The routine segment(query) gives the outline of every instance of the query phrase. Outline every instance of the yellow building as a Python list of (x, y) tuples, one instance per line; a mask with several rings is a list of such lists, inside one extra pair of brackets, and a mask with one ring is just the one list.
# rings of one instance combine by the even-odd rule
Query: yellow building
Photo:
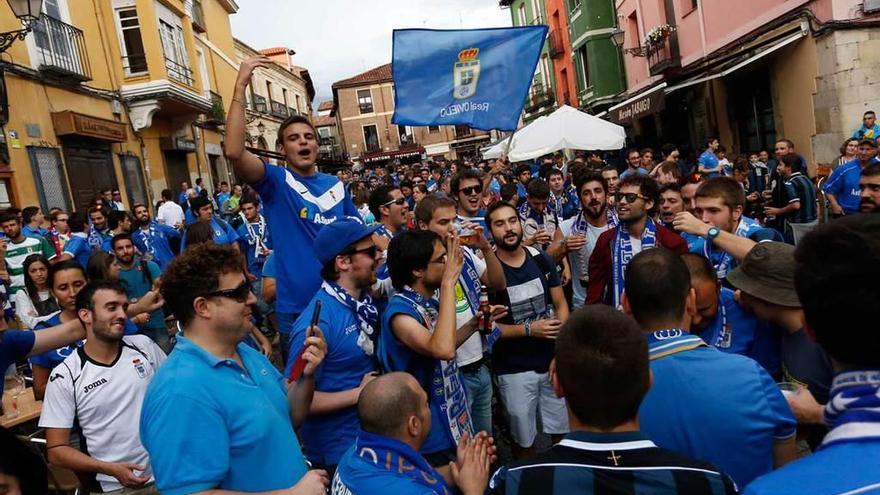
[[(237, 68), (229, 17), (239, 9), (234, 0), (43, 0), (43, 15), (25, 40), (16, 42), (4, 55), (2, 63), (10, 114), (0, 134), (0, 208), (5, 197), (7, 206), (42, 205), (44, 209), (55, 206), (68, 210), (83, 208), (101, 188), (120, 188), (125, 203), (154, 202), (165, 187), (178, 191), (182, 180), (191, 183), (200, 176), (206, 185), (232, 178), (221, 148), (224, 106), (230, 101)], [(0, 5), (0, 31), (18, 29), (20, 24), (6, 5)]]

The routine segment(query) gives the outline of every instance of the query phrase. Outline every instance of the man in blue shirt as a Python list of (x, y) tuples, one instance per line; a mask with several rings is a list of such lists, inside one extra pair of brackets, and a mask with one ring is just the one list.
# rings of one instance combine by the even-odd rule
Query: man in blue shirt
[(314, 386), (314, 374), (324, 356), (326, 348), (319, 329), (307, 341), (303, 357), (306, 363), (301, 379), (288, 389), (283, 378), (268, 359), (242, 342), (249, 333), (248, 320), (255, 300), (241, 266), (240, 254), (229, 247), (206, 243), (191, 247), (168, 266), (163, 277), (162, 295), (183, 328), (174, 351), (149, 385), (141, 411), (140, 437), (149, 454), (158, 490), (163, 494), (178, 495), (214, 490), (261, 493), (294, 488), (313, 494), (328, 484), (327, 474), (321, 470), (309, 472), (294, 431), (308, 413)]
[(187, 181), (181, 181), (180, 186), (181, 192), (179, 193), (177, 202), (181, 207), (185, 207), (188, 199), (188, 193), (190, 186)]
[(880, 126), (876, 122), (876, 115), (874, 111), (869, 110), (863, 114), (863, 124), (853, 133), (852, 138), (860, 140), (869, 139), (876, 141), (880, 138)]
[[(231, 245), (236, 251), (240, 251), (240, 247), (238, 242), (239, 236), (233, 228), (224, 220), (214, 214), (213, 206), (208, 198), (200, 196), (191, 200), (191, 207), (196, 213), (196, 220), (202, 222), (210, 224), (213, 244), (224, 245)], [(181, 250), (185, 249), (185, 237), (182, 243)]]
[(723, 171), (723, 167), (719, 162), (716, 152), (720, 145), (720, 140), (716, 137), (710, 137), (707, 141), (707, 148), (698, 158), (698, 172), (706, 175), (711, 178), (721, 175)]
[(661, 447), (710, 462), (732, 477), (737, 484), (743, 486), (755, 478), (795, 459), (795, 419), (776, 383), (758, 363), (744, 356), (725, 353), (708, 346), (699, 337), (688, 333), (694, 313), (694, 297), (687, 268), (682, 260), (672, 252), (664, 249), (652, 249), (638, 254), (630, 262), (626, 274), (623, 306), (639, 323), (647, 337), (654, 384), (641, 405), (640, 416), (642, 430)]
[(23, 209), (22, 212), (22, 232), (25, 236), (34, 237), (44, 237), (49, 231), (42, 225), (46, 217), (38, 206), (31, 206)]
[(241, 200), (240, 211), (241, 223), (236, 230), (238, 237), (237, 241), (240, 249), (245, 255), (249, 273), (259, 280), (262, 275), (262, 270), (266, 260), (271, 251), (273, 245), (271, 236), (265, 219), (259, 209), (259, 200), (250, 196)]
[(823, 185), (823, 189), (831, 206), (832, 215), (837, 216), (848, 215), (858, 213), (860, 208), (860, 199), (859, 180), (863, 169), (880, 161), (877, 157), (877, 142), (872, 139), (864, 139), (859, 144), (859, 150), (857, 159), (837, 167)]
[(135, 204), (134, 213), (137, 227), (131, 235), (135, 245), (144, 256), (158, 265), (160, 269), (164, 269), (174, 257), (175, 253), (171, 245), (171, 240), (179, 240), (181, 236), (179, 231), (171, 226), (165, 225), (152, 220), (147, 206), (142, 204)]
[[(119, 234), (112, 239), (112, 248), (119, 266), (119, 277), (125, 288), (129, 301), (135, 303), (154, 287), (154, 283), (161, 277), (161, 271), (158, 265), (152, 261), (140, 259), (136, 256), (136, 250), (130, 234)], [(171, 352), (172, 347), (165, 320), (165, 314), (162, 307), (150, 312), (148, 321), (139, 325), (139, 333), (150, 337), (166, 354)]]
[(818, 224), (818, 209), (816, 189), (811, 180), (806, 176), (802, 164), (797, 155), (790, 154), (780, 158), (776, 173), (783, 179), (783, 201), (784, 205), (780, 208), (766, 207), (765, 212), (768, 216), (783, 217), (784, 221), (786, 242), (796, 245), (802, 236)]
[(245, 112), (246, 91), (255, 68), (268, 66), (274, 62), (265, 57), (256, 57), (243, 62), (235, 84), (233, 97), (227, 117), (225, 150), (227, 158), (233, 161), (236, 174), (254, 187), (264, 204), (264, 210), (269, 228), (275, 235), (278, 274), (276, 311), (283, 355), (290, 348), (289, 340), (293, 322), (321, 285), (320, 266), (312, 246), (315, 236), (322, 227), (344, 216), (358, 217), (358, 211), (351, 199), (350, 193), (337, 177), (317, 172), (315, 165), (318, 155), (317, 133), (308, 118), (303, 116), (291, 116), (278, 127), (277, 147), (286, 155), (286, 167), (268, 165), (259, 157), (245, 150), (246, 117)]
[(70, 238), (64, 245), (62, 254), (57, 258), (57, 262), (72, 259), (76, 260), (84, 269), (87, 267), (92, 250), (88, 242), (88, 225), (86, 217), (83, 212), (75, 212), (69, 216), (68, 224), (70, 231)]
[(372, 237), (377, 227), (367, 227), (354, 219), (341, 219), (322, 229), (314, 241), (322, 268), (323, 284), (293, 326), (289, 359), (286, 365), (285, 376), (289, 376), (293, 367), (297, 351), (303, 346), (316, 304), (321, 303), (321, 309), (318, 324), (327, 342), (327, 355), (315, 375), (315, 393), (311, 408), (316, 414), (306, 420), (299, 432), (303, 441), (305, 453), (314, 466), (326, 469), (331, 476), (344, 452), (353, 444), (357, 435), (357, 407), (358, 396), (364, 386), (374, 378), (377, 365), (375, 350), (380, 327), (379, 314), (369, 294), (369, 289), (376, 280), (376, 268), (381, 255)]
[(632, 175), (646, 175), (650, 172), (641, 167), (641, 153), (636, 149), (629, 149), (627, 152), (627, 169), (620, 174), (619, 178), (622, 179)]
[(831, 358), (835, 374), (824, 418), (830, 430), (817, 450), (812, 454), (758, 479), (746, 487), (746, 495), (757, 495), (787, 493), (810, 494), (876, 493), (880, 481), (877, 460), (880, 455), (880, 417), (876, 414), (880, 404), (880, 339), (876, 339), (876, 326), (869, 323), (880, 320), (880, 291), (877, 284), (855, 284), (860, 280), (876, 280), (880, 272), (880, 215), (858, 215), (822, 225), (806, 236), (795, 252), (797, 296), (803, 305), (807, 331)]

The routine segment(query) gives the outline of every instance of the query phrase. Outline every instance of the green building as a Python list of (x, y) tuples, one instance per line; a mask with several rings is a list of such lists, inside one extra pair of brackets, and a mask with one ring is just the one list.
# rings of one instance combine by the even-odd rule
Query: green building
[(578, 91), (577, 100), (581, 108), (593, 113), (603, 110), (615, 102), (615, 97), (626, 91), (625, 70), (620, 50), (612, 41), (611, 34), (617, 27), (616, 12), (614, 0), (565, 0), (571, 44), (571, 50)]
[[(557, 108), (555, 93), (556, 83), (551, 58), (549, 52), (549, 43), (545, 40), (529, 93), (523, 109), (523, 123), (527, 124), (539, 117), (552, 112)], [(547, 25), (546, 9), (543, 0), (500, 0), (499, 5), (503, 8), (510, 8), (512, 21), (514, 26)]]

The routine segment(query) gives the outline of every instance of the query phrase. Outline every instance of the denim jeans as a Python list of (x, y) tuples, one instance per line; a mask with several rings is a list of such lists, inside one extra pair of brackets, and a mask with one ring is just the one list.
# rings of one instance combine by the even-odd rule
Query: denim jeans
[(472, 372), (462, 372), (463, 377), (468, 396), (468, 404), (475, 432), (485, 431), (492, 436), (492, 382), (490, 373), (488, 367), (484, 364)]

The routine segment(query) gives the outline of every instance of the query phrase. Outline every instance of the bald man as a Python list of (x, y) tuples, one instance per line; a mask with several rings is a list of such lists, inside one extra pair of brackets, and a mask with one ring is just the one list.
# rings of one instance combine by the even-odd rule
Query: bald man
[(454, 485), (465, 495), (482, 495), (488, 482), (489, 468), (493, 448), (490, 439), (482, 434), (473, 440), (463, 438), (458, 447), (459, 457), (455, 463), (450, 463), (451, 474), (448, 479), (432, 468), (418, 452), (431, 429), (431, 414), (426, 393), (411, 374), (397, 372), (380, 376), (365, 386), (359, 395), (358, 412), (361, 429), (355, 444), (341, 459), (332, 483), (332, 495), (343, 495), (377, 493), (392, 495), (417, 493), (452, 494)]

